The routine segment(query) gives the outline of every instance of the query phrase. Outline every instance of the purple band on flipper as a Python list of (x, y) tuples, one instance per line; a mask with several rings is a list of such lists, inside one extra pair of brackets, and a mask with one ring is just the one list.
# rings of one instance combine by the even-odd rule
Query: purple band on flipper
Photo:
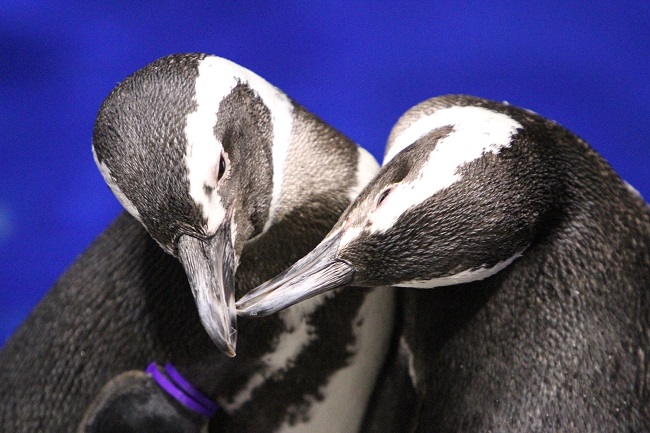
[(206, 408), (214, 413), (218, 410), (219, 406), (198, 390), (190, 383), (175, 369), (171, 363), (167, 363), (164, 368), (168, 375), (186, 394)]
[[(159, 386), (180, 403), (187, 408), (205, 417), (211, 417), (219, 407), (214, 402), (210, 401), (211, 405), (207, 407), (195, 399), (191, 396), (186, 394), (184, 390), (177, 385), (176, 379), (172, 378), (172, 380), (168, 379), (159, 369), (158, 365), (152, 361), (146, 369), (146, 373), (150, 374), (153, 379), (157, 382)], [(181, 380), (197, 393), (199, 393), (199, 391), (195, 389), (184, 379)], [(177, 377), (183, 377), (176, 370), (172, 368)], [(201, 394), (204, 399), (208, 398)]]

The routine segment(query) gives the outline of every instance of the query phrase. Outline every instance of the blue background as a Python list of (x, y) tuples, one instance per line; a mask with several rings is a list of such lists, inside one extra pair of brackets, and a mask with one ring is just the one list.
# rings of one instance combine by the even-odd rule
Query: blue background
[(91, 131), (98, 106), (114, 85), (132, 72), (159, 57), (175, 52), (203, 51), (226, 57), (258, 73), (380, 158), (390, 128), (402, 112), (428, 97), (448, 93), (466, 93), (521, 105), (560, 122), (587, 140), (646, 198), (650, 197), (648, 170), (650, 163), (650, 3), (639, 1), (600, 2), (592, 0), (561, 2), (484, 1), (362, 2), (212, 1), (203, 5), (161, 1), (45, 2), (3, 0), (0, 6), (0, 304), (0, 342), (4, 341), (62, 272), (121, 210), (94, 166), (90, 150)]

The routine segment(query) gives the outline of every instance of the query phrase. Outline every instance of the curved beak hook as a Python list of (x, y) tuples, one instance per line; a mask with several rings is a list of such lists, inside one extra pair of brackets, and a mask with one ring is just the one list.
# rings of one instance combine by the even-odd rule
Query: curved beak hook
[(214, 236), (206, 241), (187, 235), (181, 237), (178, 244), (178, 256), (186, 272), (203, 326), (215, 344), (228, 356), (234, 357), (236, 353), (237, 329), (237, 319), (235, 305), (234, 277), (235, 271), (235, 261), (233, 243), (231, 237), (231, 218), (227, 217)]

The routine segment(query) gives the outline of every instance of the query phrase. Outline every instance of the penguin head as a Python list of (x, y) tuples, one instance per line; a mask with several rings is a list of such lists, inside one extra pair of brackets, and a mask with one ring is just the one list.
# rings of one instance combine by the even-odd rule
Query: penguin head
[(200, 54), (181, 54), (162, 58), (137, 71), (117, 86), (102, 104), (96, 120), (93, 136), (93, 153), (102, 175), (122, 205), (137, 219), (164, 250), (178, 258), (186, 270), (203, 325), (216, 344), (228, 355), (234, 356), (237, 332), (234, 298), (234, 275), (244, 243), (267, 230), (271, 222), (282, 176), (284, 159), (292, 128), (293, 104), (285, 94), (248, 70), (222, 58)]
[(371, 286), (388, 285), (400, 287), (430, 288), (485, 279), (507, 267), (522, 254), (538, 235), (558, 193), (552, 154), (553, 124), (530, 112), (494, 102), (467, 96), (447, 96), (428, 100), (412, 108), (402, 116), (391, 132), (383, 166), (377, 175), (348, 208), (323, 242), (308, 255), (282, 274), (250, 292), (237, 303), (239, 315), (265, 315), (327, 290), (346, 285)]

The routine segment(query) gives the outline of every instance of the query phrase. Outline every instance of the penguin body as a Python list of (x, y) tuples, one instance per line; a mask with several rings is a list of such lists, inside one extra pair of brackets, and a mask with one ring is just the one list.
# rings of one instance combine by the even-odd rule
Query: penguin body
[[(3, 426), (14, 432), (30, 431), (34, 424), (50, 431), (72, 431), (80, 422), (84, 408), (89, 407), (79, 431), (97, 431), (97, 414), (106, 414), (118, 395), (161, 401), (150, 379), (131, 384), (122, 377), (151, 363), (171, 361), (187, 380), (222, 407), (217, 426), (210, 421), (210, 432), (357, 431), (391, 337), (393, 298), (389, 290), (359, 290), (354, 295), (330, 293), (264, 321), (242, 319), (238, 328), (234, 311), (234, 285), (240, 295), (281, 271), (315, 246), (378, 168), (371, 156), (256, 75), (224, 59), (200, 54), (171, 55), (152, 63), (120, 83), (103, 104), (94, 129), (93, 152), (106, 181), (132, 217), (123, 214), (67, 272), (0, 353)], [(167, 408), (166, 417), (183, 412), (172, 401)], [(36, 348), (38, 356), (26, 354), (27, 347)], [(233, 359), (237, 337), (243, 342)]]
[(266, 315), (320, 291), (314, 281), (331, 288), (338, 286), (332, 278), (321, 281), (322, 269), (337, 263), (340, 280), (355, 285), (390, 285), (402, 288), (404, 314), (398, 361), (409, 366), (410, 378), (419, 395), (412, 432), (482, 431), (648, 431), (650, 427), (650, 359), (650, 212), (647, 204), (586, 143), (559, 125), (529, 111), (469, 96), (450, 96), (430, 99), (407, 111), (392, 130), (382, 170), (345, 212), (321, 245), (279, 277), (250, 292), (237, 303), (242, 315)]

